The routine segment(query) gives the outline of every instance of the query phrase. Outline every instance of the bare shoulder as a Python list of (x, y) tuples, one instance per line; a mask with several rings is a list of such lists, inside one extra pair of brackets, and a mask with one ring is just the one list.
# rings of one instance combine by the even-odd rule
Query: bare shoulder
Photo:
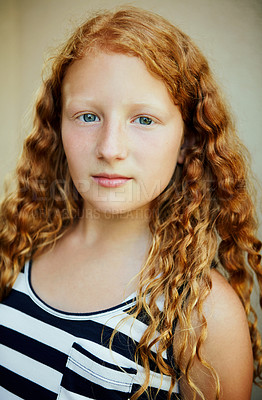
[(244, 308), (239, 298), (234, 290), (227, 281), (220, 273), (215, 270), (211, 271), (212, 288), (210, 293), (205, 302), (204, 307), (204, 312), (209, 326), (209, 330), (210, 334), (214, 323), (216, 327), (214, 334), (219, 330), (224, 330), (222, 329), (227, 328), (227, 332), (228, 330), (237, 328), (240, 323), (240, 326), (247, 326), (247, 322), (246, 315)]
[[(220, 379), (221, 389), (220, 400), (230, 400), (234, 399), (243, 400), (249, 400), (251, 395), (253, 372), (253, 366), (252, 349), (247, 320), (245, 312), (240, 300), (233, 289), (223, 276), (216, 271), (212, 271), (211, 275), (212, 281), (212, 289), (204, 304), (204, 313), (207, 323), (207, 336), (202, 346), (202, 353), (203, 357), (216, 371)], [(214, 387), (211, 383), (210, 376), (207, 369), (203, 367), (196, 358), (192, 370), (192, 376), (194, 381), (204, 394), (206, 399), (215, 399), (214, 391)], [(186, 382), (182, 382), (182, 392), (187, 400), (193, 398), (190, 390), (187, 386)]]

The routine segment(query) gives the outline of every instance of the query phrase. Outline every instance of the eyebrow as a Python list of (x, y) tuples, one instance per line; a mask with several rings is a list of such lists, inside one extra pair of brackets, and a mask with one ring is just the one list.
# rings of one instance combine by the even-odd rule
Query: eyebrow
[(129, 104), (133, 106), (134, 107), (141, 107), (150, 108), (154, 108), (160, 111), (164, 110), (161, 105), (160, 103), (156, 103), (152, 102), (154, 103), (141, 102), (138, 102), (134, 103), (128, 103), (125, 105), (129, 105)]
[[(152, 110), (158, 113), (165, 114), (167, 113), (167, 110), (160, 104), (162, 103), (154, 102), (148, 102), (144, 101), (132, 103), (132, 102), (125, 101), (125, 102), (121, 103), (126, 107), (131, 107), (134, 109), (143, 107), (143, 108)], [(95, 99), (91, 98), (82, 98), (76, 97), (78, 98), (70, 97), (72, 98), (64, 102), (64, 106), (67, 108), (74, 107), (79, 108), (77, 107), (83, 108), (83, 106), (92, 106), (99, 107), (99, 104)]]

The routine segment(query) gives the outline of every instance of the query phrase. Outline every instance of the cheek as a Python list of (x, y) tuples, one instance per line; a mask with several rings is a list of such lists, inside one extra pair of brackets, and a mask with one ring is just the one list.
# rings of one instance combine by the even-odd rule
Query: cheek
[(181, 140), (179, 135), (178, 139), (177, 137), (164, 140), (163, 141), (159, 140), (154, 143), (152, 143), (148, 146), (141, 147), (143, 148), (142, 156), (146, 159), (144, 160), (148, 159), (148, 164), (152, 164), (151, 165), (152, 170), (161, 172), (166, 174), (163, 175), (168, 175), (172, 174), (176, 166), (178, 157), (180, 150), (180, 146)]
[(152, 142), (150, 145), (143, 147), (144, 151), (141, 154), (141, 158), (143, 161), (143, 165), (142, 170), (147, 172), (143, 180), (143, 186), (147, 193), (154, 193), (153, 197), (157, 197), (168, 185), (172, 177), (176, 167), (178, 154), (180, 149), (180, 140), (175, 140), (172, 137), (171, 140), (159, 141), (152, 146)]
[(63, 121), (63, 118), (62, 121), (61, 128), (62, 142), (65, 150), (68, 151), (71, 149), (72, 149), (77, 146), (78, 136), (77, 136), (72, 128), (71, 124), (66, 121)]
[(73, 180), (81, 178), (81, 171), (84, 171), (84, 161), (87, 157), (85, 155), (85, 150), (84, 146), (80, 142), (70, 131), (69, 135), (67, 131), (62, 131), (62, 141), (69, 169), (71, 175)]
[(90, 147), (88, 141), (88, 137), (81, 132), (77, 131), (74, 127), (72, 123), (65, 121), (64, 123), (62, 119), (61, 131), (62, 133), (62, 141), (65, 152), (68, 159), (68, 161), (72, 159), (72, 160), (76, 159), (77, 162), (77, 157), (79, 157), (85, 154)]
[(174, 173), (177, 163), (177, 155), (175, 150), (174, 152), (169, 152), (164, 154), (166, 155), (160, 159), (158, 164), (160, 168), (156, 169), (155, 167), (155, 174), (154, 174), (158, 179), (160, 183), (161, 191), (167, 186), (171, 179)]

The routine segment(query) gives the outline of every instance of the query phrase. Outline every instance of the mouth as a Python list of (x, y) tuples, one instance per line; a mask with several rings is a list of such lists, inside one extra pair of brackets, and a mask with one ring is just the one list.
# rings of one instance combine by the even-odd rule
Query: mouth
[(99, 185), (103, 187), (112, 188), (114, 188), (122, 186), (132, 179), (132, 178), (121, 175), (115, 174), (113, 174), (102, 173), (97, 175), (92, 176), (93, 180)]

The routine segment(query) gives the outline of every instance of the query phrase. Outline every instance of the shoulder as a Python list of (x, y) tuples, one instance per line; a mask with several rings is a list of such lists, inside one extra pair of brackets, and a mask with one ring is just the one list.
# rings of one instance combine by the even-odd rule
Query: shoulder
[[(253, 366), (252, 349), (247, 319), (245, 311), (238, 296), (224, 277), (215, 270), (211, 272), (212, 284), (212, 288), (210, 293), (205, 301), (203, 310), (207, 323), (207, 336), (202, 346), (202, 356), (215, 370), (219, 376), (221, 387), (221, 400), (230, 400), (234, 399), (243, 400), (249, 400), (251, 394), (253, 374)], [(208, 376), (207, 371), (196, 358), (193, 365), (192, 374), (194, 380), (197, 386), (201, 388), (207, 399), (214, 398), (214, 390), (208, 381)], [(183, 387), (185, 394), (189, 393), (185, 383)], [(191, 398), (188, 394), (185, 398)]]
[[(234, 290), (224, 277), (220, 273), (215, 270), (211, 270), (212, 287), (211, 291), (204, 304), (204, 312), (209, 328), (209, 332), (215, 334), (218, 330), (226, 328), (226, 330), (234, 329), (240, 326), (247, 328), (247, 320), (244, 308), (238, 296)], [(214, 323), (216, 327), (214, 332), (211, 331)]]

